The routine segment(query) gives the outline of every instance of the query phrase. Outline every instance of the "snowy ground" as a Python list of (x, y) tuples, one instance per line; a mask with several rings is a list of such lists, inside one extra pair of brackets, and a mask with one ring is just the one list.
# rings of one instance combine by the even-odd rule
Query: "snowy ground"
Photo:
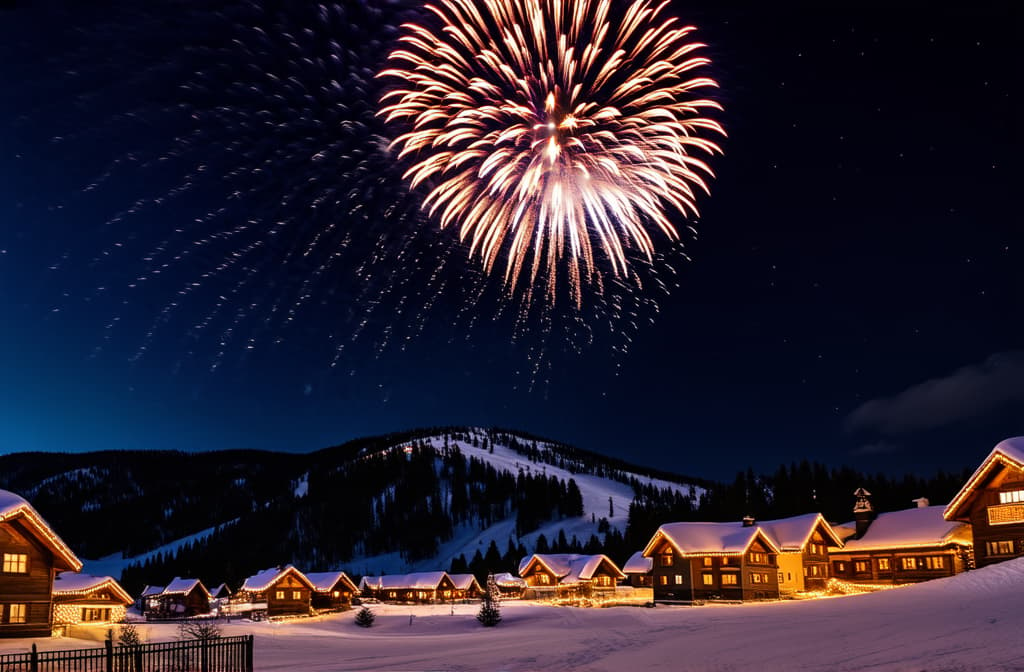
[[(451, 606), (377, 606), (376, 626), (364, 630), (354, 625), (352, 613), (277, 624), (234, 623), (225, 627), (225, 634), (256, 633), (256, 670), (313, 672), (331, 670), (585, 670), (626, 672), (653, 665), (662, 670), (737, 671), (785, 670), (988, 671), (1024, 670), (1024, 558), (947, 579), (872, 594), (828, 599), (733, 606), (582, 609), (509, 602), (502, 605), (503, 622), (494, 629), (482, 628), (474, 619), (475, 605)], [(36, 640), (42, 648), (67, 648), (86, 643), (68, 640)], [(30, 640), (0, 640), (0, 651), (28, 648)], [(174, 626), (161, 626), (152, 633), (157, 638), (173, 638)]]

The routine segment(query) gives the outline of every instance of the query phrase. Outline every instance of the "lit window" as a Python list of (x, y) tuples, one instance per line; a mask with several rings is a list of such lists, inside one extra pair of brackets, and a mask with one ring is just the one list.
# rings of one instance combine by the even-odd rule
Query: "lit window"
[(1014, 542), (1011, 540), (1003, 540), (999, 541), (994, 541), (986, 542), (986, 554), (990, 556), (1003, 555), (1010, 555), (1014, 553)]
[(659, 562), (660, 566), (670, 566), (673, 564), (673, 560), (672, 556), (670, 552), (663, 553), (659, 557)]
[(868, 561), (855, 561), (854, 565), (855, 565), (854, 569), (855, 573), (864, 573), (868, 572)]
[(751, 582), (755, 584), (759, 584), (762, 583), (761, 577), (762, 575), (758, 573), (751, 573), (750, 578), (751, 576)]
[(766, 564), (766, 557), (764, 553), (760, 552), (750, 552), (750, 562), (753, 564)]
[(891, 570), (890, 561), (888, 558), (879, 558), (877, 561), (877, 565), (879, 570)]
[(812, 565), (810, 568), (811, 572), (811, 576), (816, 577), (820, 575), (820, 567), (817, 565)]
[(910, 557), (905, 557), (901, 559), (901, 568), (904, 570), (915, 570), (917, 567), (917, 563), (916, 558)]
[(944, 568), (944, 558), (941, 556), (930, 556), (925, 558), (926, 564), (926, 568), (932, 570), (938, 570)]
[(285, 591), (281, 590), (279, 590), (275, 592), (275, 599), (280, 600), (284, 600), (285, 598)]
[(683, 579), (682, 575), (674, 575), (674, 579), (675, 585), (682, 585), (683, 581)]
[(27, 560), (28, 556), (24, 554), (3, 553), (3, 573), (27, 573)]
[(708, 556), (707, 556), (703, 558), (702, 563), (704, 567), (710, 567), (713, 565), (713, 561), (712, 557)]
[(302, 596), (301, 591), (297, 590), (293, 590), (292, 593), (292, 599), (295, 600), (301, 600)]
[(1016, 489), (1018, 490), (1007, 491), (999, 493), (999, 500), (1001, 504), (1012, 503), (1017, 503), (1024, 502), (1024, 489)]
[(10, 604), (8, 607), (8, 623), (15, 624), (25, 623), (26, 621), (27, 608), (25, 604)]
[(738, 575), (733, 573), (727, 573), (721, 575), (721, 581), (722, 585), (738, 585)]
[(545, 574), (539, 574), (539, 582), (544, 585), (546, 585), (550, 584), (550, 579), (549, 575)]
[(82, 608), (82, 622), (95, 622), (110, 621), (110, 608)]
[(713, 585), (713, 575), (710, 573), (702, 573), (702, 579), (703, 585), (708, 586)]
[(784, 582), (785, 581), (784, 577), (784, 573), (780, 571), (779, 573), (778, 571), (778, 581), (780, 584)]
[(332, 597), (334, 598), (338, 598), (341, 596), (340, 591), (336, 590), (334, 591), (332, 591)]
[(668, 585), (668, 579), (667, 575), (660, 575), (659, 578), (660, 585), (664, 585), (662, 586)]
[(846, 571), (845, 566), (845, 562), (837, 561), (835, 564), (837, 574), (838, 573), (842, 573)]

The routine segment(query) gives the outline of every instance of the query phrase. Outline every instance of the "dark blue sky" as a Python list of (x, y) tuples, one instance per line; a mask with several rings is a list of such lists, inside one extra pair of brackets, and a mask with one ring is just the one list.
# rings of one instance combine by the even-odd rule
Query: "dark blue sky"
[[(1011, 182), (1020, 169), (1020, 107), (1014, 95), (1019, 48), (1010, 3), (963, 6), (956, 10), (854, 5), (829, 9), (783, 4), (757, 10), (676, 8), (708, 42), (729, 136), (686, 263), (677, 261), (679, 287), (666, 296), (648, 288), (640, 297), (657, 298), (658, 315), (642, 310), (638, 329), (621, 320), (631, 346), (599, 325), (592, 344), (575, 347), (561, 328), (546, 332), (536, 313), (516, 337), (491, 288), (468, 310), (459, 292), (481, 283), (448, 236), (413, 218), (380, 214), (402, 189), (389, 165), (360, 175), (310, 156), (321, 144), (345, 158), (358, 146), (337, 131), (349, 115), (372, 125), (372, 90), (354, 86), (379, 69), (395, 6), (377, 13), (350, 5), (345, 23), (310, 24), (302, 45), (341, 42), (344, 101), (321, 96), (274, 103), (271, 91), (247, 97), (229, 86), (275, 66), (278, 42), (268, 36), (263, 54), (233, 32), (241, 24), (286, 25), (300, 34), (309, 12), (258, 2), (221, 15), (112, 3), (93, 9), (15, 1), (0, 14), (0, 312), (0, 451), (139, 448), (311, 450), (359, 436), (426, 425), (475, 424), (518, 428), (646, 464), (700, 476), (726, 478), (749, 464), (760, 470), (803, 458), (890, 472), (970, 467), (1002, 437), (1024, 433), (1024, 233)], [(286, 256), (295, 242), (264, 234), (283, 215), (302, 220), (297, 237), (334, 224), (332, 244), (351, 234), (339, 267), (317, 274), (316, 263)], [(359, 225), (350, 209), (322, 207), (314, 217), (281, 195), (300, 194), (302, 182), (349, 185), (366, 199), (369, 218)], [(208, 280), (161, 318), (181, 288), (229, 259), (241, 236), (201, 241), (253, 218), (264, 242), (246, 260)], [(402, 227), (422, 228), (409, 257), (379, 261), (367, 275), (360, 265), (387, 227), (395, 237)], [(265, 159), (274, 175), (264, 183), (206, 179)], [(436, 261), (447, 288), (427, 311), (420, 294)], [(169, 256), (192, 249), (186, 259), (139, 283), (155, 266), (144, 258), (155, 249)], [(284, 124), (266, 134), (245, 126), (265, 106)], [(204, 171), (187, 194), (167, 197), (198, 164)], [(118, 222), (108, 221), (140, 199), (161, 198)], [(199, 226), (194, 220), (220, 207), (227, 214)], [(95, 190), (82, 190), (110, 167), (110, 174)], [(200, 139), (175, 155), (188, 132)], [(303, 295), (293, 321), (281, 316)], [(180, 85), (199, 81), (207, 89), (181, 91)], [(297, 72), (306, 85), (323, 74)]]

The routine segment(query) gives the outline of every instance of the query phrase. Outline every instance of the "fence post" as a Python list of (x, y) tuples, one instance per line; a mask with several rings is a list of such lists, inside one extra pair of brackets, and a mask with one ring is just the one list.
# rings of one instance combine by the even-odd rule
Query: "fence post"
[(34, 642), (32, 645), (30, 657), (30, 672), (38, 672), (38, 655), (37, 646)]
[(208, 656), (209, 640), (204, 638), (205, 639), (200, 640), (200, 672), (209, 672)]
[(106, 662), (106, 672), (113, 672), (113, 644), (111, 639), (106, 639), (104, 642)]
[(245, 672), (253, 672), (254, 666), (254, 635), (251, 634), (247, 637), (245, 649)]
[(141, 645), (137, 645), (134, 649), (134, 672), (143, 672), (143, 650)]

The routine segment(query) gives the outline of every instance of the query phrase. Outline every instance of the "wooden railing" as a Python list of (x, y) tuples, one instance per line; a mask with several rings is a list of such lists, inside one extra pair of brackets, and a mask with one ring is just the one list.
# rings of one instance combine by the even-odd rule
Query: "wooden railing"
[(114, 646), (111, 641), (106, 641), (105, 646), (96, 648), (41, 651), (33, 643), (31, 652), (0, 654), (0, 672), (240, 672), (253, 672), (253, 635), (202, 640), (188, 640), (143, 644), (135, 646)]

